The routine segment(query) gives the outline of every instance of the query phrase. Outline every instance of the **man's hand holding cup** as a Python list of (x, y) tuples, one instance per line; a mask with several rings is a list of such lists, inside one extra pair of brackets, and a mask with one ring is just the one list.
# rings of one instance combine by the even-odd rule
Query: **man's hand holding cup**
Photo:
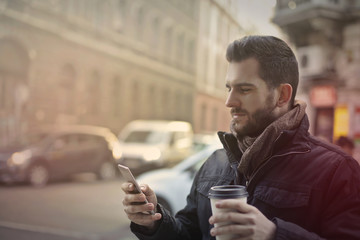
[(269, 220), (256, 208), (246, 203), (248, 195), (245, 186), (233, 185), (226, 185), (222, 186), (216, 186), (211, 188), (209, 194), (213, 215), (208, 221), (215, 226), (210, 232), (212, 236), (216, 236), (216, 240), (245, 239), (264, 239), (268, 240), (273, 239), (276, 228), (275, 224)]

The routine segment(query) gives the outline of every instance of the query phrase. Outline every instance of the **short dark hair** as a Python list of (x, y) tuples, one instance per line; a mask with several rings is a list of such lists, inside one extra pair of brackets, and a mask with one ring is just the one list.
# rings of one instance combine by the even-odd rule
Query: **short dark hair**
[(344, 136), (340, 136), (335, 143), (337, 145), (341, 147), (345, 147), (346, 146), (352, 149), (354, 149), (355, 145), (354, 147), (354, 142), (350, 139)]
[(271, 36), (261, 36), (253, 35), (251, 36), (247, 36), (233, 42), (227, 47), (226, 57), (229, 62), (239, 62), (251, 58), (255, 58), (259, 63), (259, 76), (266, 82), (269, 89), (273, 89), (284, 83), (288, 83), (292, 86), (293, 90), (292, 96), (290, 102), (290, 107), (294, 106), (294, 102), (299, 80), (299, 73), (297, 60), (293, 52), (287, 44), (281, 39)]

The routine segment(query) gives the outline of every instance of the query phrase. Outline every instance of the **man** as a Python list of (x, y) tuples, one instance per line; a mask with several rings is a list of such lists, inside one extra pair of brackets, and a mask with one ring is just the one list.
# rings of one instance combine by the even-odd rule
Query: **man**
[[(204, 164), (195, 177), (190, 193), (187, 198), (187, 205), (173, 217), (157, 202), (155, 194), (149, 186), (143, 185), (143, 194), (130, 194), (134, 187), (127, 182), (121, 186), (126, 193), (123, 201), (124, 209), (131, 222), (131, 229), (141, 239), (212, 239), (225, 233), (237, 233), (239, 239), (360, 239), (360, 169), (355, 160), (338, 149), (309, 135), (308, 131), (309, 123), (305, 112), (306, 104), (294, 101), (298, 82), (298, 68), (296, 58), (286, 43), (277, 38), (269, 36), (247, 36), (228, 45), (227, 58), (229, 64), (226, 80), (226, 85), (229, 91), (226, 105), (232, 114), (231, 133), (218, 132), (224, 148), (215, 152)], [(237, 213), (227, 213), (212, 215), (208, 193), (212, 185), (245, 184), (249, 195), (247, 204), (236, 200), (224, 200), (216, 205), (220, 208), (229, 208), (236, 209)], [(230, 226), (214, 227), (214, 223), (233, 222)], [(143, 202), (146, 196), (150, 204), (134, 205), (134, 203)], [(149, 210), (156, 210), (156, 215), (143, 214)]]
[(336, 140), (335, 144), (339, 146), (347, 153), (351, 156), (353, 156), (354, 152), (354, 148), (355, 148), (353, 140), (345, 136), (341, 136)]

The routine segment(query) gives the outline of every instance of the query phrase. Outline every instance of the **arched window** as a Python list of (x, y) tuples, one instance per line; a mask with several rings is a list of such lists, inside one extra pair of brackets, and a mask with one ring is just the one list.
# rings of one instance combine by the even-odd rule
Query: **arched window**
[(90, 77), (88, 84), (87, 101), (87, 108), (89, 109), (88, 113), (92, 115), (95, 115), (99, 113), (100, 107), (101, 98), (100, 97), (100, 74), (96, 71), (94, 71)]
[(29, 58), (26, 50), (19, 44), (15, 41), (11, 39), (2, 39), (0, 42), (0, 107), (0, 113), (2, 109), (9, 112), (9, 114), (14, 113), (15, 109), (13, 108), (18, 104), (22, 104), (20, 99), (14, 99), (16, 89), (18, 85), (27, 85), (27, 79), (29, 64)]
[(65, 64), (62, 68), (59, 75), (57, 97), (58, 112), (64, 114), (73, 114), (74, 112), (74, 95), (75, 87), (76, 75), (74, 67), (70, 64)]
[(29, 94), (28, 81), (29, 58), (28, 51), (23, 46), (13, 39), (3, 38), (5, 39), (0, 39), (0, 111), (0, 146), (5, 146), (7, 142), (12, 140), (16, 137), (21, 135), (21, 131), (28, 121), (26, 117), (27, 112), (26, 110), (29, 102), (28, 98)]

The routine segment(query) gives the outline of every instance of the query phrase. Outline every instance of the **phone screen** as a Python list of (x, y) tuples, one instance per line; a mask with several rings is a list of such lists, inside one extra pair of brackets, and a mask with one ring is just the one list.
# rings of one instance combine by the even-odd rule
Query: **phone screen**
[(141, 193), (141, 191), (140, 187), (137, 182), (135, 178), (129, 168), (123, 165), (119, 164), (118, 163), (118, 167), (123, 177), (126, 181), (134, 184), (135, 188), (134, 194), (135, 193)]
[[(136, 189), (132, 192), (135, 194), (140, 193), (142, 192), (139, 185), (136, 180), (129, 168), (123, 165), (119, 164), (118, 163), (118, 167), (122, 175), (125, 180), (126, 181), (131, 183), (134, 184), (135, 188)], [(138, 205), (147, 204), (148, 202), (145, 198), (145, 202), (134, 203), (134, 205)], [(147, 212), (153, 215), (155, 214), (154, 211)]]

